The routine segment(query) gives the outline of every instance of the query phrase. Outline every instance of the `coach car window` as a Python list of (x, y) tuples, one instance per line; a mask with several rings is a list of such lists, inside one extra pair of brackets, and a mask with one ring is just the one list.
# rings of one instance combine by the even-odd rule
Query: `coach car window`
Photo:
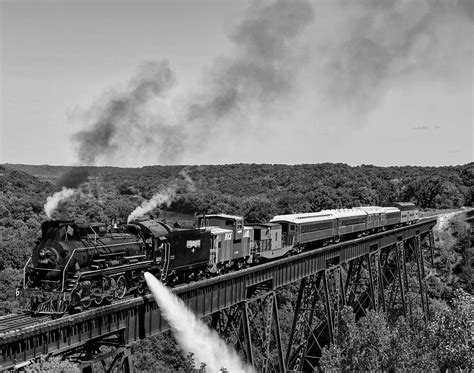
[(343, 220), (340, 223), (341, 226), (353, 225), (356, 224), (365, 223), (365, 217), (361, 217), (363, 218), (354, 218)]

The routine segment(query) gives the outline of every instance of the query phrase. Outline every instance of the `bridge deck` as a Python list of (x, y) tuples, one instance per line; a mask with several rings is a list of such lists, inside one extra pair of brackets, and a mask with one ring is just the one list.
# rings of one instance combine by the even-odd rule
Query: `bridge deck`
[[(197, 316), (206, 316), (251, 298), (259, 285), (263, 285), (268, 289), (277, 289), (325, 269), (337, 262), (342, 263), (395, 244), (399, 241), (428, 233), (436, 223), (436, 218), (426, 218), (413, 225), (380, 233), (322, 248), (305, 252), (301, 254), (198, 282), (178, 287), (173, 290)], [(158, 308), (151, 295), (129, 299), (78, 314), (34, 324), (17, 325), (13, 330), (6, 331), (0, 327), (0, 348), (2, 352), (0, 363), (1, 370), (10, 368), (46, 353), (58, 354), (78, 347), (99, 338), (121, 333), (123, 343), (128, 344), (169, 329), (166, 321), (162, 319)]]

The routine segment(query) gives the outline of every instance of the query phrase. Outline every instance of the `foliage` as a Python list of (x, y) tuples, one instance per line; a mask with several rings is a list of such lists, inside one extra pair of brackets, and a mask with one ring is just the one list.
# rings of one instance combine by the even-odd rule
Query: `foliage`
[[(156, 217), (159, 212), (170, 223), (177, 221), (183, 226), (188, 226), (195, 212), (242, 214), (248, 222), (268, 221), (275, 214), (315, 211), (329, 208), (348, 207), (371, 204), (387, 206), (396, 201), (412, 201), (424, 209), (454, 208), (472, 204), (474, 196), (474, 163), (452, 167), (377, 167), (370, 165), (351, 167), (347, 165), (326, 163), (310, 165), (268, 165), (244, 164), (205, 166), (187, 166), (186, 170), (193, 183), (192, 187), (184, 182), (179, 174), (184, 166), (155, 166), (135, 168), (91, 167), (88, 179), (66, 206), (67, 217), (73, 219), (82, 218), (93, 221), (126, 220), (132, 210), (154, 194), (171, 185), (176, 185), (176, 195), (170, 206), (159, 206), (153, 213)], [(472, 297), (470, 302), (457, 293), (458, 287), (472, 293), (473, 277), (471, 265), (473, 250), (469, 245), (469, 232), (463, 223), (456, 220), (437, 236), (435, 266), (427, 269), (426, 282), (434, 317), (427, 328), (419, 315), (409, 319), (400, 318), (391, 325), (383, 315), (373, 312), (356, 321), (348, 310), (344, 311), (340, 329), (342, 338), (334, 345), (324, 350), (321, 362), (326, 370), (424, 370), (472, 368), (468, 347), (466, 320), (472, 319)], [(40, 225), (46, 218), (43, 208), (46, 198), (61, 188), (56, 183), (69, 168), (59, 166), (0, 165), (0, 315), (12, 312), (16, 306), (14, 295), (15, 287), (21, 277), (21, 271), (38, 237)], [(165, 334), (139, 342), (133, 349), (134, 366), (140, 371), (181, 372), (196, 368), (179, 352), (171, 335)], [(297, 293), (296, 286), (290, 285), (278, 294), (283, 346), (287, 346), (293, 313), (291, 305)], [(43, 360), (28, 367), (42, 372), (68, 362)], [(159, 207), (189, 215), (164, 214)]]
[(422, 315), (416, 313), (407, 319), (400, 317), (394, 325), (389, 325), (386, 317), (382, 312), (369, 311), (367, 315), (356, 321), (351, 308), (347, 307), (342, 311), (339, 329), (339, 333), (336, 343), (322, 349), (321, 366), (324, 370), (359, 370), (363, 371), (394, 370), (408, 371), (453, 370), (473, 370), (474, 362), (471, 352), (471, 345), (472, 321), (474, 317), (474, 298), (460, 289), (454, 295), (452, 306), (436, 310), (434, 317), (425, 325)]
[(156, 371), (151, 367), (160, 367), (159, 372), (185, 372), (188, 367), (189, 369), (189, 359), (185, 359), (180, 351), (176, 342), (169, 331), (168, 332), (140, 341), (133, 346), (133, 355), (132, 353), (134, 367), (142, 372), (152, 372)]
[[(462, 166), (448, 167), (379, 167), (368, 165), (353, 167), (343, 164), (323, 164), (307, 165), (269, 165), (243, 164), (204, 166), (186, 166), (186, 171), (193, 182), (192, 186), (186, 184), (180, 174), (183, 166), (154, 166), (135, 168), (91, 167), (88, 182), (82, 186), (83, 195), (81, 199), (93, 201), (91, 206), (84, 201), (73, 201), (78, 207), (73, 209), (72, 214), (94, 219), (110, 218), (117, 216), (124, 220), (130, 211), (144, 200), (168, 186), (179, 184), (176, 197), (170, 206), (171, 210), (185, 213), (222, 212), (244, 215), (249, 222), (266, 220), (276, 213), (305, 212), (337, 207), (348, 207), (371, 204), (388, 205), (398, 200), (413, 201), (423, 208), (448, 208), (471, 204), (474, 191), (473, 177), (474, 173), (473, 163)], [(60, 179), (66, 168), (49, 166), (8, 165), (3, 167), (6, 173), (13, 172), (25, 176), (19, 170), (38, 177), (33, 183), (43, 183), (46, 178), (50, 183), (49, 190), (54, 189), (53, 183)], [(42, 200), (36, 208), (41, 209)], [(3, 211), (0, 204), (0, 218)]]
[(0, 271), (0, 316), (11, 313), (18, 305), (15, 299), (15, 293), (16, 287), (19, 283), (22, 276), (22, 271), (15, 269), (10, 268), (6, 268), (5, 270)]
[(67, 360), (62, 360), (61, 357), (52, 357), (48, 359), (45, 355), (42, 355), (40, 359), (25, 367), (24, 370), (27, 373), (41, 373), (45, 372), (58, 373), (79, 373), (80, 369), (78, 365)]

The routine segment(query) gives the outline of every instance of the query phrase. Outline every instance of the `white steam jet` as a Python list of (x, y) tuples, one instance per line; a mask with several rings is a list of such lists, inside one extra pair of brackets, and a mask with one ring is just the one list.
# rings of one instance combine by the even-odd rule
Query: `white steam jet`
[(224, 367), (229, 373), (246, 372), (252, 372), (251, 368), (242, 363), (237, 353), (222, 340), (216, 332), (212, 330), (189, 310), (181, 299), (174, 295), (170, 290), (151, 274), (147, 272), (144, 275), (148, 286), (152, 293), (155, 300), (160, 308), (161, 314), (168, 322), (175, 337), (180, 347), (185, 354), (190, 352), (194, 354), (198, 367), (202, 363), (206, 363), (206, 369), (210, 372), (218, 372)]

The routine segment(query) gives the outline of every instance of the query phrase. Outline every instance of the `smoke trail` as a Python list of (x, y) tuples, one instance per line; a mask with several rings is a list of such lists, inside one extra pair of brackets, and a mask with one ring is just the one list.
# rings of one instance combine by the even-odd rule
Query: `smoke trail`
[[(78, 155), (81, 164), (95, 164), (101, 161), (132, 164), (140, 160), (163, 162), (175, 162), (185, 155), (198, 156), (212, 138), (208, 132), (212, 128), (218, 134), (227, 133), (232, 121), (239, 117), (239, 137), (251, 125), (249, 119), (256, 112), (267, 112), (269, 107), (277, 107), (277, 101), (290, 95), (294, 88), (295, 67), (300, 57), (298, 37), (313, 18), (313, 9), (307, 0), (279, 1), (265, 2), (250, 7), (245, 17), (230, 38), (235, 48), (230, 56), (219, 59), (207, 73), (202, 84), (191, 94), (191, 98), (179, 98), (174, 102), (170, 92), (175, 84), (175, 78), (166, 61), (157, 63), (149, 62), (141, 66), (137, 74), (130, 81), (126, 87), (106, 95), (103, 101), (90, 110), (86, 119), (92, 118), (92, 126), (75, 134), (72, 139), (78, 146)], [(123, 156), (123, 154), (134, 154), (133, 158)]]
[(194, 192), (196, 191), (196, 187), (194, 182), (190, 176), (189, 175), (186, 168), (184, 168), (184, 169), (180, 171), (179, 175), (182, 176), (187, 184), (187, 189), (192, 192)]
[(178, 343), (185, 354), (190, 352), (194, 353), (194, 357), (198, 360), (197, 366), (204, 362), (209, 372), (218, 372), (222, 368), (226, 368), (230, 373), (241, 372), (251, 372), (250, 368), (245, 366), (240, 360), (237, 354), (220, 338), (216, 332), (211, 330), (208, 326), (199, 320), (185, 305), (182, 301), (166, 288), (162, 283), (146, 271), (144, 275), (148, 286), (152, 293), (155, 300), (160, 308), (161, 314), (168, 322)]
[(52, 196), (47, 197), (47, 201), (45, 205), (44, 206), (44, 210), (48, 218), (50, 219), (52, 218), (52, 214), (57, 210), (59, 205), (73, 196), (76, 192), (76, 191), (77, 190), (64, 187), (63, 187), (61, 191), (57, 192)]
[[(175, 197), (179, 186), (178, 179), (173, 184), (164, 191), (159, 192), (154, 195), (150, 200), (144, 202), (139, 206), (128, 216), (127, 223), (143, 216), (157, 207), (165, 204), (168, 208)], [(180, 176), (182, 176), (186, 184), (185, 188), (193, 192), (196, 190), (194, 182), (189, 175), (186, 168), (183, 168), (179, 173)]]
[(73, 167), (65, 172), (56, 183), (57, 187), (76, 188), (87, 180), (89, 175), (90, 175), (90, 171), (88, 167)]
[[(142, 64), (136, 73), (124, 88), (115, 91), (107, 95), (102, 103), (91, 109), (88, 116), (93, 118), (93, 122), (90, 128), (82, 130), (72, 136), (73, 141), (78, 145), (77, 150), (79, 164), (92, 165), (102, 161), (114, 161), (116, 157), (134, 153), (134, 158), (143, 150), (151, 150), (163, 159), (172, 159), (174, 154), (180, 150), (179, 137), (184, 137), (180, 125), (174, 125), (169, 118), (163, 114), (167, 109), (167, 97), (169, 90), (175, 85), (175, 77), (165, 60), (160, 62), (147, 62)], [(155, 141), (155, 135), (158, 131), (166, 139), (173, 140), (174, 147), (170, 148), (169, 142)], [(154, 109), (150, 111), (150, 106)]]
[[(316, 62), (310, 72), (312, 76), (308, 78), (325, 100), (332, 105), (344, 107), (363, 117), (376, 108), (388, 90), (401, 84), (406, 84), (405, 80), (419, 80), (452, 81), (455, 74), (465, 74), (467, 65), (463, 61), (472, 60), (472, 38), (462, 37), (467, 33), (471, 34), (474, 4), (471, 0), (437, 1), (371, 0), (351, 1), (338, 0), (327, 2), (317, 3), (315, 27), (312, 31), (315, 38), (312, 61)], [(471, 75), (470, 66), (466, 72)], [(333, 29), (337, 32), (327, 32)]]
[(169, 206), (176, 194), (176, 190), (173, 188), (169, 188), (165, 191), (157, 193), (149, 200), (144, 202), (139, 206), (129, 215), (127, 219), (127, 223), (143, 216), (154, 209), (158, 206), (165, 204)]

